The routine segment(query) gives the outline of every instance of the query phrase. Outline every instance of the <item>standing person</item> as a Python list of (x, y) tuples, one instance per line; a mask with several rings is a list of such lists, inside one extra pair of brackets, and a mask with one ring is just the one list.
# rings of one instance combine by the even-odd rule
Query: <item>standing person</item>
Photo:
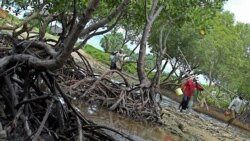
[(110, 57), (111, 64), (110, 69), (113, 70), (117, 70), (121, 71), (121, 64), (122, 58), (127, 54), (123, 54), (123, 50), (121, 48), (119, 51), (115, 53), (116, 54)]
[(181, 110), (186, 110), (188, 107), (189, 102), (193, 94), (196, 90), (202, 91), (204, 90), (201, 85), (197, 82), (197, 79), (193, 78), (194, 79), (190, 78), (184, 83), (184, 85), (182, 87), (183, 93), (184, 93), (182, 101), (180, 104), (179, 108), (181, 113), (183, 111)]
[(114, 54), (113, 52), (110, 56), (110, 62), (111, 62), (110, 66), (110, 70), (116, 70), (117, 68), (116, 64), (116, 60), (115, 56), (117, 53), (116, 51)]
[(239, 114), (241, 106), (244, 105), (243, 98), (242, 96), (237, 96), (239, 97), (234, 98), (230, 104), (228, 108), (228, 110), (231, 110), (231, 117), (228, 121), (227, 127), (231, 124), (238, 114)]

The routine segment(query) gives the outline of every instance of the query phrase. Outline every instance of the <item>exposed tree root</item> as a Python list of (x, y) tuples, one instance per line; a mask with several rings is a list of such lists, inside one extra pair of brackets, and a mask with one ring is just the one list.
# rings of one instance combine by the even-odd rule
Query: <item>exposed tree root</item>
[[(116, 133), (119, 138), (125, 138), (132, 141), (128, 136), (104, 126), (98, 126), (84, 117), (79, 111), (76, 106), (72, 105), (71, 101), (76, 98), (91, 104), (100, 105), (117, 112), (132, 118), (157, 122), (161, 122), (161, 108), (159, 104), (159, 98), (157, 98), (160, 94), (155, 91), (154, 87), (144, 88), (137, 86), (130, 86), (126, 78), (118, 71), (113, 70), (100, 75), (95, 75), (88, 61), (84, 56), (77, 52), (82, 62), (77, 62), (71, 57), (61, 69), (53, 70), (49, 70), (40, 66), (34, 65), (37, 60), (33, 58), (44, 59), (54, 57), (55, 53), (51, 47), (38, 42), (28, 41), (17, 41), (8, 36), (0, 36), (2, 44), (13, 47), (9, 49), (0, 50), (0, 66), (2, 66), (0, 69), (0, 115), (1, 123), (8, 134), (8, 140), (40, 140), (38, 139), (52, 140), (115, 140), (116, 139), (108, 134), (107, 130)], [(122, 82), (116, 82), (110, 78), (111, 74), (121, 76)], [(28, 61), (18, 61), (18, 57), (28, 57)]]
[[(103, 75), (95, 77), (85, 77), (77, 81), (77, 76), (72, 75), (73, 81), (60, 83), (65, 92), (69, 94), (74, 97), (80, 98), (87, 102), (87, 103), (104, 106), (113, 111), (117, 111), (117, 112), (136, 119), (146, 119), (150, 121), (159, 122), (161, 121), (161, 108), (159, 104), (159, 99), (157, 100), (156, 98), (158, 94), (152, 87), (148, 88), (142, 88), (138, 86), (130, 86), (125, 77), (120, 72), (115, 70), (110, 70), (112, 71), (105, 72)], [(116, 75), (116, 74), (122, 78), (123, 82), (118, 82), (115, 80), (111, 80), (111, 75)], [(68, 69), (66, 70), (72, 70), (71, 74), (78, 70)], [(65, 74), (60, 75), (65, 77)], [(65, 72), (64, 70), (60, 72)]]
[[(85, 85), (79, 84), (78, 88), (75, 84), (83, 79), (87, 85), (86, 88), (87, 90), (91, 84), (96, 82), (91, 68), (86, 59), (82, 56), (83, 60), (85, 63), (85, 67), (78, 66), (73, 60), (69, 60), (62, 69), (53, 72), (46, 69), (34, 67), (30, 63), (17, 61), (16, 59), (12, 60), (8, 58), (20, 54), (18, 53), (32, 55), (41, 58), (46, 58), (54, 54), (46, 54), (47, 51), (42, 51), (38, 48), (32, 49), (28, 44), (26, 48), (22, 48), (17, 44), (20, 42), (11, 40), (7, 41), (2, 35), (1, 41), (5, 44), (12, 44), (10, 50), (1, 50), (0, 53), (1, 60), (0, 64), (4, 66), (0, 70), (0, 122), (3, 126), (3, 130), (7, 131), (7, 140), (38, 140), (42, 139), (47, 140), (92, 140), (96, 141), (105, 140), (117, 140), (117, 138), (125, 138), (128, 140), (132, 140), (129, 136), (104, 126), (98, 126), (84, 117), (75, 106), (71, 104), (72, 96), (85, 91), (80, 89)], [(117, 137), (109, 135), (110, 131), (116, 133)], [(71, 86), (76, 86), (71, 88), (73, 91), (66, 91), (65, 88), (69, 88)], [(8, 60), (2, 59), (6, 56)], [(100, 86), (97, 83), (97, 88)], [(97, 90), (92, 90), (93, 92)]]

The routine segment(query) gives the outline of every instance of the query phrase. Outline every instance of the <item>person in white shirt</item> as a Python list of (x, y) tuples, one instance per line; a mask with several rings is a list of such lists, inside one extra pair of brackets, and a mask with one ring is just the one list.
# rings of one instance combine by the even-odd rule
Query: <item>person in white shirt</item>
[(121, 49), (119, 51), (115, 53), (115, 55), (110, 57), (111, 64), (110, 69), (113, 70), (117, 70), (121, 71), (121, 62), (124, 56), (125, 58), (126, 54), (121, 53), (124, 51)]
[(243, 98), (242, 96), (237, 96), (239, 97), (234, 98), (230, 104), (228, 108), (230, 111), (231, 109), (231, 114), (232, 114), (230, 119), (228, 121), (228, 125), (226, 126), (229, 126), (233, 121), (239, 113), (241, 108), (241, 106), (242, 106), (244, 105)]

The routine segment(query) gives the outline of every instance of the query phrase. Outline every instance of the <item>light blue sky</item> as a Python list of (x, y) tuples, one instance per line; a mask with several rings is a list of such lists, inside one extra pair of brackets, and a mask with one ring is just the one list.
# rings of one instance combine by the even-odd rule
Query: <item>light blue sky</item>
[[(245, 23), (249, 23), (250, 25), (250, 0), (228, 0), (225, 4), (223, 8), (225, 10), (229, 11), (234, 14), (235, 21)], [(102, 37), (103, 36), (96, 36), (88, 41), (88, 45), (89, 44), (93, 45), (99, 49), (103, 50), (100, 46), (99, 42)], [(201, 83), (206, 83), (206, 81), (202, 75), (199, 75), (198, 78)], [(171, 66), (169, 65), (168, 64), (166, 70), (171, 70)], [(149, 52), (148, 48), (147, 51), (148, 52)]]
[(103, 36), (104, 35), (100, 35), (96, 36), (92, 38), (87, 41), (87, 44), (89, 44), (101, 50), (103, 50), (100, 45), (100, 41)]
[[(236, 21), (246, 23), (250, 23), (250, 0), (228, 0), (225, 4), (223, 9), (226, 10), (227, 10), (234, 14), (234, 17)], [(103, 50), (100, 46), (99, 42), (102, 37), (103, 36), (96, 36), (88, 41), (88, 45), (89, 44), (93, 45), (99, 49)]]
[(250, 0), (228, 0), (224, 6), (224, 10), (228, 10), (229, 11), (235, 15), (235, 20), (239, 22), (246, 23), (250, 23)]

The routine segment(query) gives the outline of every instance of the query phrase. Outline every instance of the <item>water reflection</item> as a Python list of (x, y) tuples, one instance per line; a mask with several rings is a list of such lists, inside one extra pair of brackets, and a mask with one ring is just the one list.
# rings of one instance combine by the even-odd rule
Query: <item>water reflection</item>
[[(138, 141), (143, 141), (147, 140), (154, 141), (162, 141), (163, 138), (169, 135), (175, 138), (176, 141), (178, 140), (182, 140), (181, 138), (168, 132), (165, 128), (153, 123), (149, 123), (145, 121), (138, 121), (132, 120), (114, 112), (95, 106), (97, 105), (91, 106), (87, 105), (83, 103), (81, 104), (77, 104), (81, 111), (87, 119), (89, 119), (100, 125), (103, 125), (117, 130), (118, 131), (125, 133), (135, 140)], [(196, 115), (203, 120), (211, 123), (215, 126), (219, 128), (214, 130), (221, 130), (223, 126), (224, 127), (225, 127), (225, 123), (219, 121), (206, 115), (191, 110), (190, 112), (194, 115)], [(170, 107), (173, 109), (177, 110), (178, 104), (178, 103), (164, 96), (163, 99), (162, 104), (161, 102), (162, 107)], [(232, 126), (228, 129), (232, 132), (242, 137), (249, 138), (249, 134), (242, 130)], [(122, 139), (116, 134), (112, 134), (113, 138), (115, 136), (117, 140), (121, 141), (123, 138)]]
[(83, 103), (78, 105), (80, 106), (81, 111), (87, 119), (89, 119), (100, 125), (104, 125), (117, 130), (124, 133), (128, 134), (131, 137), (137, 141), (143, 141), (147, 140), (154, 141), (161, 141), (164, 136), (169, 135), (169, 133), (165, 133), (167, 132), (163, 130), (165, 129), (159, 125), (152, 123), (145, 122), (141, 121), (136, 121), (118, 114), (111, 111), (108, 111), (100, 107), (94, 106), (90, 106)]

